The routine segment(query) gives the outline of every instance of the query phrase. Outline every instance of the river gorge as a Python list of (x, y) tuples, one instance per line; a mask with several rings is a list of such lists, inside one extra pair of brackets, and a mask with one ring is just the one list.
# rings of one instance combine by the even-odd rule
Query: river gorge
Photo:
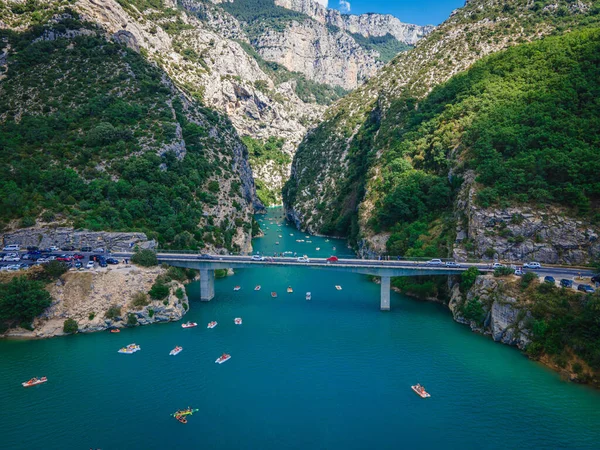
[[(125, 329), (119, 334), (100, 332), (41, 340), (0, 340), (0, 427), (3, 448), (17, 449), (46, 448), (133, 448), (156, 449), (180, 447), (290, 449), (321, 448), (336, 449), (391, 448), (596, 448), (600, 437), (600, 391), (560, 380), (559, 375), (508, 346), (500, 345), (456, 322), (444, 305), (418, 301), (392, 292), (391, 312), (379, 312), (379, 287), (364, 276), (307, 268), (259, 268), (241, 270), (215, 282), (216, 297), (210, 302), (199, 302), (199, 283), (187, 285), (190, 309), (184, 319), (199, 322), (198, 328), (182, 329), (180, 322)], [(254, 250), (267, 255), (287, 251), (314, 256), (350, 256), (344, 241), (307, 236), (284, 222), (281, 209), (269, 209), (267, 215), (256, 216), (266, 236), (254, 240)], [(200, 410), (183, 426), (169, 415), (187, 405)], [(48, 383), (24, 390), (19, 384), (34, 376), (48, 376)], [(413, 394), (409, 385), (421, 382), (433, 396), (424, 400)], [(142, 350), (132, 355), (117, 354), (117, 349), (135, 341)], [(225, 351), (233, 357), (221, 366), (213, 361)], [(183, 346), (183, 352), (174, 358), (168, 354), (175, 345)], [(219, 323), (213, 330), (205, 327), (212, 319)], [(243, 326), (234, 325), (234, 317), (243, 317)], [(305, 301), (305, 291), (312, 292), (312, 301)]]

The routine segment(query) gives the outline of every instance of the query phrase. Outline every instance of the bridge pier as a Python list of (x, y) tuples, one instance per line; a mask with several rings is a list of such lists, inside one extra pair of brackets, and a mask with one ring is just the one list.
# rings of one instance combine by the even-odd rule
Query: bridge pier
[(390, 311), (390, 282), (391, 276), (381, 276), (381, 283), (380, 288), (381, 288), (380, 311)]
[(200, 269), (200, 301), (211, 301), (214, 297), (214, 289), (215, 271), (208, 269)]

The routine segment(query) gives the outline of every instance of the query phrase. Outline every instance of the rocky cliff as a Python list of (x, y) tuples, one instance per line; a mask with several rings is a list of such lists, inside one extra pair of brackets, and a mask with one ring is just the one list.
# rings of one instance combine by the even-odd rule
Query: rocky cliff
[[(178, 321), (184, 316), (189, 308), (189, 301), (185, 294), (179, 299), (175, 293), (179, 289), (185, 292), (184, 286), (178, 281), (168, 282), (169, 294), (165, 299), (154, 301), (148, 297), (144, 305), (133, 303), (134, 296), (141, 294), (146, 295), (158, 277), (165, 275), (166, 270), (161, 268), (144, 268), (128, 265), (120, 265), (91, 271), (69, 271), (48, 288), (53, 298), (53, 303), (43, 314), (34, 320), (33, 331), (18, 328), (9, 330), (4, 336), (9, 337), (42, 338), (64, 335), (63, 328), (65, 320), (70, 318), (76, 321), (80, 332), (92, 332), (128, 326), (137, 326), (161, 322)], [(135, 325), (131, 325), (131, 316), (135, 317)]]

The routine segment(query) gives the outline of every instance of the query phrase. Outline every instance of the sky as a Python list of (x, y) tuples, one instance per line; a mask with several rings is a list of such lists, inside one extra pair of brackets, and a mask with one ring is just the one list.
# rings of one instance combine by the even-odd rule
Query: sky
[(315, 0), (319, 3), (330, 8), (338, 9), (344, 13), (357, 14), (361, 14), (369, 12), (374, 12), (382, 14), (391, 14), (399, 18), (402, 22), (423, 25), (431, 24), (438, 25), (448, 18), (448, 17), (453, 10), (463, 6), (465, 2), (464, 0), (422, 0), (418, 1), (412, 0)]

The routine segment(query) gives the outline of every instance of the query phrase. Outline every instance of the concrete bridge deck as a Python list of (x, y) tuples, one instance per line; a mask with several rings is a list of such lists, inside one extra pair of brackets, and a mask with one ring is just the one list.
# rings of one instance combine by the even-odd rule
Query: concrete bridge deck
[[(195, 269), (200, 271), (200, 298), (204, 301), (210, 301), (214, 296), (214, 288), (215, 270), (220, 269), (280, 267), (308, 267), (313, 269), (338, 271), (376, 276), (381, 277), (381, 287), (380, 306), (381, 310), (390, 310), (390, 285), (391, 277), (443, 275), (458, 275), (471, 267), (475, 267), (482, 272), (491, 272), (490, 263), (460, 263), (460, 267), (447, 267), (443, 265), (433, 265), (426, 262), (355, 259), (340, 259), (334, 262), (330, 262), (325, 258), (310, 258), (308, 262), (300, 261), (294, 257), (265, 257), (261, 260), (253, 260), (251, 256), (237, 255), (205, 255), (163, 252), (157, 254), (158, 262), (178, 267)], [(555, 268), (536, 269), (536, 272), (544, 272), (569, 276), (583, 272), (588, 275), (592, 272), (574, 268)], [(119, 253), (114, 256), (131, 257), (133, 253)]]

